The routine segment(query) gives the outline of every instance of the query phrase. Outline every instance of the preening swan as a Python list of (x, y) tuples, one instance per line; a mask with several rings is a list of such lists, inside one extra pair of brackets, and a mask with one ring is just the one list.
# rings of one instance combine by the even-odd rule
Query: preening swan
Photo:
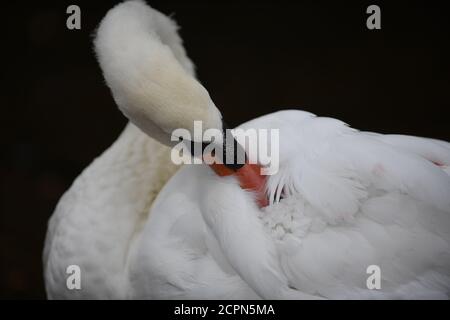
[[(266, 193), (270, 206), (259, 208), (252, 192), (241, 188), (235, 176), (219, 176), (205, 164), (176, 167), (170, 159), (171, 133), (179, 127), (192, 131), (194, 121), (202, 121), (204, 128), (223, 129), (221, 115), (205, 88), (195, 79), (194, 69), (185, 52), (174, 21), (139, 1), (126, 1), (110, 10), (99, 26), (94, 43), (98, 60), (115, 102), (130, 122), (115, 143), (83, 171), (59, 202), (49, 223), (43, 258), (48, 298), (189, 299), (373, 299), (424, 298), (448, 299), (450, 292), (450, 144), (443, 141), (400, 135), (385, 135), (358, 131), (335, 119), (319, 117), (304, 111), (288, 110), (266, 115), (243, 124), (241, 128), (280, 129), (279, 172), (266, 178)], [(66, 268), (75, 264), (81, 269), (81, 290), (68, 290)], [(371, 291), (367, 286), (367, 267), (377, 265), (381, 271), (381, 288)]]

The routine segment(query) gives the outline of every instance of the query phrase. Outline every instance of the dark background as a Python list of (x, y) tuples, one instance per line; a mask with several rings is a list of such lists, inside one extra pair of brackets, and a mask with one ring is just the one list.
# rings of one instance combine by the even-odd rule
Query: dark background
[[(388, 3), (377, 1), (305, 1), (277, 3), (273, 2), (227, 2), (147, 1), (165, 14), (175, 13), (189, 55), (197, 66), (198, 76), (229, 123), (235, 125), (257, 116), (284, 108), (304, 109), (322, 116), (336, 117), (359, 129), (389, 133), (412, 134), (450, 140), (449, 118), (450, 112), (449, 92), (450, 78), (449, 56), (450, 18), (443, 2), (395, 1)], [(80, 171), (112, 143), (124, 127), (126, 120), (117, 109), (103, 80), (92, 50), (92, 32), (103, 16), (118, 1), (72, 1), (4, 4), (0, 13), (3, 26), (1, 78), (2, 82), (0, 139), (1, 143), (0, 174), (1, 179), (0, 226), (0, 298), (45, 298), (42, 275), (41, 256), (47, 221), (60, 197)], [(379, 4), (382, 12), (382, 30), (371, 31), (366, 28), (366, 7), (371, 4)], [(74, 3), (81, 7), (81, 30), (66, 30), (66, 7)]]

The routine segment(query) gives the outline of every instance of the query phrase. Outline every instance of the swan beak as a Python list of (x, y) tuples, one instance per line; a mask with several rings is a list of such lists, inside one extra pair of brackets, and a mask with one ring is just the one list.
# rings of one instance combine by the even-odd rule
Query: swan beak
[(224, 164), (214, 163), (209, 165), (218, 176), (234, 176), (238, 179), (240, 187), (245, 190), (251, 191), (256, 195), (255, 199), (259, 207), (262, 208), (268, 206), (269, 202), (266, 193), (266, 177), (260, 174), (261, 170), (261, 166), (258, 164), (251, 164), (246, 162), (242, 167), (236, 170), (231, 169)]
[[(210, 165), (211, 169), (220, 177), (229, 176), (235, 176), (239, 182), (240, 187), (245, 190), (251, 191), (256, 195), (255, 200), (260, 208), (267, 206), (269, 204), (267, 195), (266, 194), (266, 176), (261, 175), (261, 166), (258, 164), (250, 164), (244, 150), (243, 150), (241, 146), (232, 135), (227, 136), (224, 132), (224, 153), (222, 159), (226, 159), (226, 153), (232, 148), (237, 152), (234, 152), (234, 159), (233, 163), (226, 163), (226, 161), (214, 162)], [(237, 155), (239, 151), (244, 152), (245, 158), (245, 163), (238, 163), (238, 159)], [(232, 141), (226, 141), (227, 137), (231, 137)]]

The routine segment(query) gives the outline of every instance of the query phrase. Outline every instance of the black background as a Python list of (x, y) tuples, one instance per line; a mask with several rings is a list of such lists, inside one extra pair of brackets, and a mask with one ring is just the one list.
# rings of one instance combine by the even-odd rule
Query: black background
[[(449, 118), (450, 52), (450, 14), (443, 2), (415, 1), (343, 1), (253, 2), (148, 1), (152, 6), (166, 14), (174, 13), (189, 55), (197, 66), (198, 77), (207, 89), (229, 124), (233, 126), (257, 116), (285, 108), (305, 109), (322, 116), (336, 117), (359, 129), (387, 133), (412, 134), (450, 140)], [(117, 1), (72, 1), (3, 4), (0, 13), (3, 33), (1, 55), (1, 152), (0, 165), (1, 189), (0, 262), (0, 298), (45, 298), (42, 276), (41, 255), (47, 221), (60, 197), (80, 171), (112, 143), (124, 127), (126, 120), (117, 109), (103, 80), (92, 50), (92, 34), (102, 17)], [(379, 4), (382, 12), (382, 30), (371, 31), (366, 28), (366, 7), (371, 4)], [(66, 25), (66, 7), (74, 3), (81, 7), (81, 30), (67, 30)]]

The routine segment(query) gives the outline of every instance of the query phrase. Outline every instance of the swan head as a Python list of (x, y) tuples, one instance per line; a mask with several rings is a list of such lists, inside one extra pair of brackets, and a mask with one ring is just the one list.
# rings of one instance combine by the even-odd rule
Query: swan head
[(246, 189), (260, 190), (262, 206), (266, 203), (263, 186), (265, 180), (255, 173), (254, 167), (248, 165), (245, 151), (223, 125), (221, 114), (213, 102), (207, 90), (195, 79), (193, 65), (187, 57), (175, 23), (170, 18), (151, 8), (142, 1), (136, 0), (121, 3), (109, 11), (100, 24), (95, 37), (94, 45), (98, 60), (106, 81), (119, 108), (129, 120), (147, 134), (163, 144), (171, 146), (179, 142), (175, 133), (182, 129), (189, 130), (191, 151), (194, 144), (208, 145), (213, 141), (203, 141), (203, 134), (198, 135), (194, 130), (199, 121), (203, 131), (214, 129), (220, 130), (220, 139), (212, 142), (216, 145), (220, 145), (219, 153), (213, 152), (207, 155), (214, 159), (218, 158), (226, 161), (210, 164), (214, 171), (220, 176), (237, 173), (242, 187)]
[(94, 43), (96, 54), (107, 84), (110, 88), (115, 101), (126, 117), (143, 131), (163, 144), (172, 145), (171, 137), (174, 130), (182, 128), (191, 131), (191, 137), (195, 137), (194, 132), (194, 121), (201, 121), (203, 130), (212, 128), (222, 130), (222, 115), (213, 102), (207, 90), (195, 79), (192, 64), (185, 54), (181, 40), (177, 33), (177, 27), (172, 20), (140, 1), (129, 1), (120, 4), (109, 11), (102, 21), (97, 31)]

